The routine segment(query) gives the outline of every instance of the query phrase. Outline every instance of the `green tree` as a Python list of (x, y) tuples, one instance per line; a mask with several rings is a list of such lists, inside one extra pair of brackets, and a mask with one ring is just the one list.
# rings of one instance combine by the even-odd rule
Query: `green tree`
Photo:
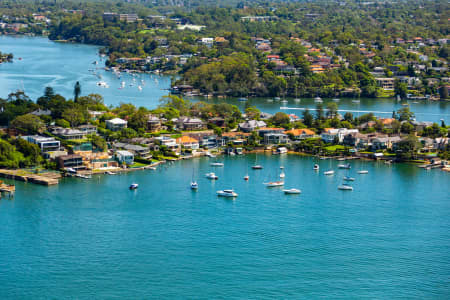
[(327, 117), (331, 118), (335, 118), (337, 115), (338, 111), (338, 107), (337, 103), (333, 102), (329, 102), (327, 105)]
[(303, 122), (307, 127), (311, 127), (313, 124), (313, 116), (309, 111), (308, 109), (305, 109), (303, 113)]
[(77, 102), (78, 100), (78, 98), (81, 93), (81, 86), (79, 82), (80, 81), (77, 81), (74, 87), (74, 102)]
[(414, 119), (414, 113), (409, 110), (411, 109), (407, 106), (398, 110), (397, 112), (399, 116), (399, 121), (410, 121), (413, 117)]
[(10, 126), (24, 133), (31, 134), (33, 134), (38, 133), (43, 131), (45, 127), (45, 125), (41, 119), (37, 116), (30, 114), (26, 114), (17, 117), (11, 122)]
[(84, 123), (86, 119), (86, 115), (85, 112), (80, 109), (76, 108), (67, 108), (62, 114), (62, 118), (68, 121), (72, 127), (74, 127)]
[(400, 96), (401, 98), (405, 98), (407, 94), (407, 87), (406, 83), (400, 82), (399, 80), (395, 80), (394, 85), (394, 92), (395, 94)]
[(278, 112), (272, 117), (272, 121), (276, 126), (280, 126), (285, 125), (290, 123), (290, 119), (288, 115), (286, 113), (282, 112)]

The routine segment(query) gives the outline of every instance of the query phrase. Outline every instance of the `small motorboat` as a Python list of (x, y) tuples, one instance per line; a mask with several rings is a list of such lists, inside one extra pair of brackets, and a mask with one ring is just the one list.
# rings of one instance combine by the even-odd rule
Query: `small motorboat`
[(232, 190), (221, 190), (217, 191), (217, 195), (221, 197), (236, 197), (239, 195), (233, 191), (235, 190), (230, 189)]
[(138, 188), (140, 186), (136, 183), (132, 183), (129, 187), (130, 190), (133, 190)]
[(313, 170), (318, 171), (320, 168), (318, 164), (314, 164)]
[(338, 168), (343, 169), (350, 169), (351, 167), (351, 165), (349, 164), (340, 164), (339, 163)]
[(109, 175), (116, 175), (117, 173), (111, 171), (107, 171), (106, 174)]
[(243, 97), (239, 98), (238, 97), (238, 101), (239, 101), (243, 102), (249, 100), (247, 98)]
[(284, 181), (276, 181), (272, 182), (268, 182), (263, 184), (266, 185), (268, 187), (275, 187), (284, 186)]
[(352, 100), (353, 103), (360, 103), (360, 100)]
[(330, 171), (326, 171), (325, 170), (324, 175), (333, 175), (334, 173), (334, 171), (332, 170), (328, 170)]
[(211, 163), (210, 166), (221, 167), (219, 166), (224, 166), (224, 164), (223, 163), (215, 162), (213, 163)]
[(279, 176), (281, 178), (285, 178), (285, 173), (283, 172), (281, 172)]
[(264, 168), (260, 165), (259, 165), (252, 166), (252, 169), (259, 170), (259, 169), (263, 169)]
[(346, 176), (342, 179), (345, 181), (355, 181), (355, 178), (349, 177), (350, 176)]
[(194, 182), (191, 182), (190, 186), (192, 190), (197, 190), (198, 188), (198, 183), (196, 181), (192, 181)]
[(319, 97), (315, 97), (314, 100), (316, 103), (323, 103), (323, 100)]
[(353, 191), (353, 187), (349, 185), (345, 184), (343, 184), (337, 187), (339, 188), (337, 189), (342, 190)]
[(301, 102), (301, 99), (297, 98), (296, 99), (295, 97), (294, 102), (299, 103)]
[(341, 100), (339, 98), (338, 98), (331, 99), (335, 102), (339, 102)]
[(356, 173), (360, 174), (366, 174), (370, 173), (366, 170), (361, 170)]
[(104, 81), (99, 81), (98, 83), (97, 81), (97, 86), (105, 88), (109, 88), (109, 85)]
[(301, 190), (293, 188), (291, 189), (285, 189), (282, 191), (286, 194), (300, 194), (301, 192)]
[(216, 176), (215, 173), (211, 172), (212, 173), (208, 173), (204, 176), (206, 176), (206, 178), (213, 180), (217, 180), (218, 178), (217, 174)]
[(90, 175), (76, 174), (75, 176), (79, 178), (86, 179), (90, 179), (93, 177)]
[(280, 101), (282, 102), (280, 103), (288, 103), (288, 100), (284, 99)]
[(249, 175), (245, 175), (247, 176), (244, 176), (244, 180), (247, 181), (249, 180)]
[(282, 99), (279, 97), (275, 97), (274, 100), (276, 101), (280, 101)]

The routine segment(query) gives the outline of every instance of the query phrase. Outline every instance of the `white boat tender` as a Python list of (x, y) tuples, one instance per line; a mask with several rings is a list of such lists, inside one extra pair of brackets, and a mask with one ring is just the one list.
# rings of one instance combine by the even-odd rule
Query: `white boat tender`
[(319, 165), (318, 164), (314, 164), (314, 165), (313, 169), (317, 171), (320, 169)]
[(198, 189), (198, 183), (195, 181), (191, 182), (191, 186), (190, 184), (191, 189), (196, 190)]
[(370, 173), (366, 170), (361, 170), (356, 173), (360, 174), (366, 174)]
[(291, 189), (285, 189), (282, 191), (286, 194), (300, 194), (301, 192), (301, 190), (293, 188)]
[(264, 168), (260, 165), (256, 165), (251, 167), (253, 168), (251, 169), (259, 170), (257, 169), (262, 169)]
[(212, 173), (208, 173), (204, 176), (206, 176), (206, 178), (214, 180), (217, 180), (218, 178), (219, 177), (214, 174), (216, 173), (210, 172)]
[(249, 180), (249, 175), (245, 175), (247, 176), (244, 176), (244, 180), (247, 181)]
[(285, 178), (285, 173), (283, 172), (281, 172), (279, 176), (281, 178)]
[(216, 167), (220, 166), (224, 166), (224, 164), (223, 163), (215, 162), (213, 163), (211, 163), (210, 166), (218, 166)]
[(263, 184), (266, 185), (268, 187), (273, 187), (284, 186), (284, 181), (276, 181), (272, 182), (268, 182)]
[(350, 169), (351, 167), (351, 165), (349, 164), (340, 164), (339, 163), (338, 168), (343, 169)]
[(130, 190), (133, 190), (138, 188), (140, 186), (136, 183), (132, 183), (129, 187)]
[(343, 184), (339, 186), (338, 187), (339, 190), (344, 190), (353, 191), (353, 187), (349, 185)]
[(235, 190), (230, 189), (232, 190), (223, 190), (217, 191), (217, 195), (223, 197), (236, 197), (239, 195), (233, 191)]
[(330, 171), (326, 171), (325, 170), (324, 175), (333, 175), (334, 173), (334, 171), (332, 170), (328, 170)]
[(355, 178), (349, 177), (350, 176), (346, 176), (342, 179), (345, 181), (355, 181)]

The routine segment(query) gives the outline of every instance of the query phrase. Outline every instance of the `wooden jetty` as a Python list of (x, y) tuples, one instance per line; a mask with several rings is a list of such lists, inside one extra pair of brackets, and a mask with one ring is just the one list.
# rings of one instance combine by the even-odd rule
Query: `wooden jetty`
[(40, 173), (36, 174), (22, 170), (16, 170), (0, 169), (0, 177), (16, 180), (33, 183), (38, 184), (49, 186), (58, 184), (61, 177), (61, 173), (50, 172)]

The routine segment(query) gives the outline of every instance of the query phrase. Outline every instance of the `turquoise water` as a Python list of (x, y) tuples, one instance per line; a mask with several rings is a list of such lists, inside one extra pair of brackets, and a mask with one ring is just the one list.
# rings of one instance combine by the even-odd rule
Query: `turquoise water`
[[(439, 299), (448, 298), (450, 270), (450, 197), (449, 174), (436, 170), (428, 171), (404, 164), (391, 166), (380, 163), (353, 161), (350, 172), (337, 169), (337, 161), (320, 160), (320, 173), (312, 171), (313, 158), (295, 156), (251, 155), (219, 158), (226, 166), (214, 170), (220, 179), (210, 182), (202, 175), (213, 170), (207, 158), (184, 161), (160, 167), (155, 171), (148, 170), (113, 176), (97, 176), (90, 180), (66, 178), (57, 187), (44, 187), (16, 182), (17, 191), (14, 200), (0, 199), (0, 299), (120, 298), (133, 299), (149, 298), (178, 299), (182, 298), (205, 299), (217, 298), (284, 299), (318, 298)], [(285, 166), (286, 188), (300, 188), (303, 194), (287, 196), (278, 188), (268, 189), (261, 183), (277, 179), (281, 165)], [(348, 174), (356, 178), (353, 193), (336, 190), (343, 176)], [(215, 191), (232, 187), (240, 195), (235, 201), (216, 197)], [(189, 187), (193, 169), (200, 186), (198, 192), (192, 192)], [(328, 167), (336, 170), (335, 176), (326, 177), (322, 174)], [(133, 182), (139, 183), (139, 189), (131, 192), (127, 186)], [(259, 171), (248, 169), (256, 162), (265, 168)], [(370, 170), (368, 175), (355, 174), (360, 169)], [(249, 183), (242, 180), (247, 171), (250, 176)]]
[[(73, 87), (76, 81), (80, 81), (82, 88), (82, 94), (99, 93), (104, 96), (106, 104), (117, 105), (122, 102), (131, 103), (149, 108), (155, 108), (159, 103), (161, 96), (168, 94), (171, 78), (167, 76), (160, 76), (145, 74), (136, 76), (136, 83), (131, 75), (125, 74), (119, 79), (113, 73), (100, 70), (105, 65), (98, 55), (98, 47), (94, 46), (75, 44), (56, 43), (40, 37), (20, 37), (0, 36), (0, 52), (11, 52), (16, 56), (14, 62), (0, 65), (0, 97), (6, 97), (9, 93), (18, 89), (23, 89), (33, 100), (42, 95), (45, 86), (52, 86), (59, 93), (66, 97), (73, 97)], [(399, 102), (393, 99), (368, 99), (362, 98), (360, 103), (353, 103), (351, 99), (342, 99), (339, 103), (340, 109), (352, 111), (356, 116), (372, 110), (377, 116), (390, 117), (393, 110), (398, 110), (405, 102)], [(408, 101), (418, 120), (439, 122), (441, 118), (450, 124), (450, 102), (431, 103), (426, 101), (413, 102)], [(316, 105), (312, 99), (302, 99), (301, 103), (295, 103), (292, 98), (286, 103), (274, 102), (270, 103), (265, 99), (250, 99), (249, 103), (256, 106), (265, 112), (274, 113), (281, 111), (280, 107), (285, 106), (292, 108), (314, 108)], [(246, 104), (233, 99), (211, 99), (206, 101), (217, 102), (226, 101), (238, 105), (243, 111)], [(103, 88), (96, 85), (100, 79), (92, 74), (89, 70), (97, 68), (96, 73), (102, 76), (102, 80), (108, 83), (109, 88)], [(301, 116), (303, 111), (297, 109), (287, 110), (283, 109), (283, 111)], [(125, 81), (127, 86), (123, 89), (119, 89), (121, 81)], [(332, 99), (324, 99), (325, 106)], [(142, 91), (137, 88), (137, 84), (142, 84)], [(92, 65), (93, 61), (98, 61), (99, 65)], [(143, 79), (145, 84), (140, 83)], [(193, 102), (199, 100), (194, 98)]]

